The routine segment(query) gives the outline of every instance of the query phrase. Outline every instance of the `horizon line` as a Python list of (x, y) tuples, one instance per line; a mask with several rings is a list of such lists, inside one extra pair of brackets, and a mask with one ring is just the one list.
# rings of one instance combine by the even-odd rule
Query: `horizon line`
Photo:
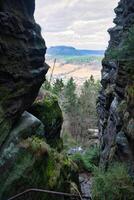
[(85, 48), (78, 48), (72, 45), (73, 46), (69, 45), (54, 45), (50, 46), (47, 46), (47, 49), (54, 47), (72, 47), (78, 50), (87, 50), (100, 51), (106, 51), (106, 49), (97, 49), (87, 48), (89, 49)]

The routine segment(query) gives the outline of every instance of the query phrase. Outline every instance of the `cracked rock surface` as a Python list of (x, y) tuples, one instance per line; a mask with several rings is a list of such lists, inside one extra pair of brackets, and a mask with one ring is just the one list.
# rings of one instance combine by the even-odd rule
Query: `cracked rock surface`
[(39, 25), (36, 24), (33, 14), (34, 14), (35, 4), (34, 0), (11, 0), (0, 0), (0, 131), (0, 147), (8, 136), (10, 130), (16, 119), (32, 104), (38, 93), (38, 91), (45, 79), (45, 75), (47, 71), (48, 67), (45, 63), (45, 56), (46, 48), (45, 43), (41, 35), (41, 31)]

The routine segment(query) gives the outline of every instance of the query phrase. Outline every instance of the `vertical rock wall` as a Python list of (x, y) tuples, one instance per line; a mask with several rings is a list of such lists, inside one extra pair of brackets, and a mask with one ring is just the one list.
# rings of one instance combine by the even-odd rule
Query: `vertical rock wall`
[[(129, 66), (128, 62), (126, 62), (126, 58), (122, 59), (122, 60), (110, 57), (109, 55), (112, 54), (113, 49), (115, 50), (122, 49), (124, 41), (128, 38), (129, 31), (134, 25), (134, 0), (121, 0), (115, 10), (116, 18), (114, 19), (115, 27), (108, 30), (110, 36), (110, 40), (109, 45), (102, 63), (103, 66), (102, 71), (102, 80), (101, 78), (102, 89), (100, 92), (97, 105), (97, 109), (99, 117), (99, 128), (101, 144), (101, 156), (100, 163), (101, 167), (107, 168), (107, 167), (111, 161), (116, 160), (126, 162), (130, 167), (132, 173), (134, 168), (133, 162), (134, 164), (134, 75), (127, 70)], [(129, 64), (133, 58), (129, 58)], [(132, 68), (134, 67), (132, 63)]]
[(47, 65), (44, 64), (45, 59), (44, 54), (45, 56), (46, 48), (45, 43), (40, 33), (41, 32), (40, 28), (36, 23), (33, 16), (35, 7), (35, 0), (0, 0), (0, 146), (2, 145), (7, 137), (12, 126), (15, 121), (32, 103), (37, 95), (39, 89), (45, 79), (45, 75), (47, 71)]

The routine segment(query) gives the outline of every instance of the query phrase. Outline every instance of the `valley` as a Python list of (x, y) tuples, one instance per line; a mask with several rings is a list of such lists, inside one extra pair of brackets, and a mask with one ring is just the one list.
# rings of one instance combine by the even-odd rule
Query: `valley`
[[(50, 68), (47, 74), (47, 77), (49, 81), (51, 74), (52, 76), (52, 80), (55, 81), (58, 77), (59, 79), (62, 78), (65, 82), (71, 77), (73, 77), (77, 85), (82, 85), (84, 81), (88, 79), (93, 75), (94, 79), (96, 80), (100, 80), (101, 76), (101, 63), (103, 56), (103, 51), (99, 51), (83, 50), (79, 51), (75, 49), (72, 53), (73, 46), (70, 51), (70, 47), (66, 47), (66, 51), (63, 47), (58, 48), (58, 52), (57, 49), (57, 47), (53, 47), (53, 51), (49, 49), (48, 48), (46, 59), (47, 64), (51, 67)], [(80, 52), (82, 51), (82, 55), (77, 52), (81, 51)], [(53, 68), (54, 66), (54, 70)]]

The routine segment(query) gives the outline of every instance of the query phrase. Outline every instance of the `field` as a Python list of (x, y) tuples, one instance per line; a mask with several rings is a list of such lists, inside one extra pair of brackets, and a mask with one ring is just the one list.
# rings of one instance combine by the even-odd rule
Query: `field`
[(75, 56), (73, 57), (69, 57), (65, 58), (66, 60), (66, 62), (76, 64), (89, 64), (92, 63), (90, 64), (95, 63), (100, 63), (102, 59), (102, 57), (100, 56), (81, 56), (77, 57), (79, 56)]
[[(93, 75), (96, 80), (100, 80), (101, 75), (100, 70), (101, 72), (101, 63), (102, 57), (100, 56), (59, 56), (57, 57), (56, 58), (56, 62), (52, 78), (53, 82), (56, 78), (61, 78), (65, 81), (66, 81), (71, 77), (73, 77), (78, 85), (81, 85), (85, 80), (90, 78), (91, 75)], [(50, 67), (47, 77), (49, 80), (51, 73), (52, 75), (52, 69), (54, 64), (54, 60), (55, 58), (52, 59), (52, 57), (47, 57), (46, 60)]]

